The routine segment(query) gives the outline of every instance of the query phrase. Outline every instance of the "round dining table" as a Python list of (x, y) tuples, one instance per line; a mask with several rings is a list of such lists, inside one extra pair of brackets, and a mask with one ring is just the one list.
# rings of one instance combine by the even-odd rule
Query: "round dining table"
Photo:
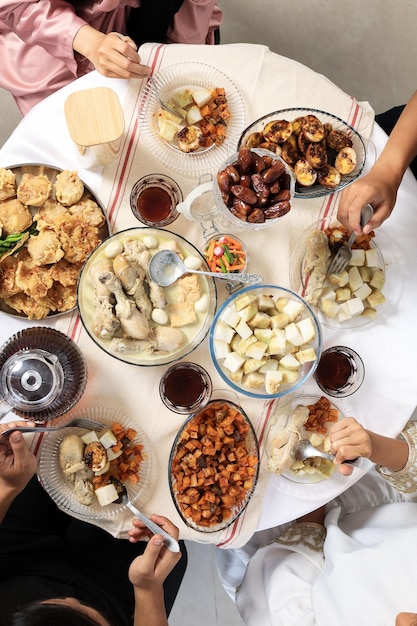
[[(169, 517), (179, 526), (181, 538), (216, 544), (222, 548), (240, 547), (256, 531), (286, 523), (330, 501), (358, 481), (371, 466), (369, 462), (355, 468), (349, 478), (335, 471), (329, 479), (313, 484), (297, 483), (268, 472), (266, 466), (265, 438), (269, 420), (280, 400), (261, 400), (239, 393), (239, 402), (251, 420), (258, 437), (261, 458), (258, 484), (248, 506), (239, 518), (225, 530), (213, 533), (202, 533), (189, 528), (181, 519), (171, 498), (168, 473), (170, 450), (185, 417), (168, 410), (159, 397), (159, 380), (169, 366), (143, 367), (121, 362), (102, 351), (86, 332), (76, 310), (67, 314), (36, 321), (0, 312), (0, 342), (5, 343), (16, 331), (33, 326), (48, 326), (64, 332), (77, 343), (87, 362), (88, 372), (87, 388), (79, 403), (80, 407), (107, 407), (127, 413), (146, 434), (151, 444), (151, 479), (136, 505), (146, 514), (160, 513)], [(209, 162), (205, 171), (177, 167), (160, 159), (144, 129), (146, 102), (146, 80), (107, 79), (95, 71), (66, 86), (37, 105), (24, 117), (0, 151), (0, 168), (29, 164), (46, 164), (59, 169), (76, 170), (104, 207), (112, 233), (141, 225), (131, 211), (129, 199), (132, 185), (145, 174), (158, 173), (169, 175), (178, 183), (184, 196), (201, 182), (202, 173), (215, 176), (220, 164)], [(415, 271), (417, 264), (417, 182), (408, 170), (401, 184), (394, 213), (375, 233), (383, 258), (390, 291), (385, 292), (387, 303), (383, 314), (367, 324), (354, 327), (322, 325), (323, 349), (336, 344), (348, 346), (359, 352), (365, 366), (365, 379), (359, 390), (351, 396), (336, 401), (345, 415), (352, 415), (366, 427), (387, 436), (397, 436), (412, 415), (417, 403), (417, 334), (416, 326), (417, 294)], [(358, 102), (325, 77), (294, 61), (274, 53), (264, 46), (249, 44), (200, 46), (145, 44), (140, 51), (143, 62), (148, 63), (154, 74), (176, 64), (199, 63), (203, 72), (215, 67), (233, 82), (245, 108), (242, 129), (266, 113), (294, 107), (326, 111), (346, 121), (361, 134), (367, 147), (366, 172), (384, 146), (387, 135), (374, 123), (374, 113), (368, 102)], [(117, 94), (124, 112), (125, 129), (118, 158), (108, 165), (92, 169), (83, 168), (68, 130), (64, 109), (65, 100), (75, 91), (107, 86)], [(318, 198), (294, 198), (289, 213), (267, 230), (233, 231), (246, 245), (248, 252), (248, 271), (260, 274), (266, 283), (290, 288), (290, 261), (292, 251), (302, 232), (319, 219), (336, 213), (339, 193), (329, 193)], [(200, 223), (189, 221), (181, 214), (167, 229), (184, 237), (201, 251), (204, 244), (204, 233)], [(227, 387), (212, 365), (207, 336), (194, 351), (183, 359), (200, 364), (210, 373), (215, 391)], [(116, 536), (126, 536), (132, 514), (127, 511), (116, 519), (92, 520)], [(310, 395), (322, 395), (312, 376), (298, 392)], [(227, 298), (228, 290), (217, 280), (217, 306)], [(38, 454), (42, 439), (41, 434), (29, 441), (33, 450)], [(16, 417), (11, 411), (2, 420), (9, 421)]]

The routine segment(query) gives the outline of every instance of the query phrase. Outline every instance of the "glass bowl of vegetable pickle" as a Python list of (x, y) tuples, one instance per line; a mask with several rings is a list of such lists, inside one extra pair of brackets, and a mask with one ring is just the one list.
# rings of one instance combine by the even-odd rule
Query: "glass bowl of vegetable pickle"
[(240, 239), (233, 235), (223, 234), (217, 234), (208, 239), (203, 249), (203, 254), (211, 272), (224, 273), (238, 273), (246, 271), (248, 260), (248, 253), (245, 245)]

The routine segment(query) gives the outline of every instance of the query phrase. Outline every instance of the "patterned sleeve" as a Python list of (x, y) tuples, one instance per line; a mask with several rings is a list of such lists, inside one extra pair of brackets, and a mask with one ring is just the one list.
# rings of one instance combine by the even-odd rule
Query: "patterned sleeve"
[(402, 493), (415, 496), (417, 491), (417, 421), (411, 419), (407, 424), (401, 434), (407, 443), (409, 450), (408, 460), (404, 468), (396, 472), (392, 472), (387, 468), (381, 466), (377, 466), (376, 471), (395, 488)]

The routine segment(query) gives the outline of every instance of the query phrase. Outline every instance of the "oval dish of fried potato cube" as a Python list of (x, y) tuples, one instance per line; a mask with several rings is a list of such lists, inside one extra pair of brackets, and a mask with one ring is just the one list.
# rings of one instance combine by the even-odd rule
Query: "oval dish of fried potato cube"
[(314, 312), (304, 299), (294, 292), (282, 287), (271, 285), (246, 287), (227, 300), (216, 314), (210, 330), (209, 344), (211, 357), (218, 372), (225, 382), (237, 391), (256, 398), (272, 398), (286, 395), (300, 386), (308, 379), (316, 368), (321, 350), (321, 333), (319, 324)]

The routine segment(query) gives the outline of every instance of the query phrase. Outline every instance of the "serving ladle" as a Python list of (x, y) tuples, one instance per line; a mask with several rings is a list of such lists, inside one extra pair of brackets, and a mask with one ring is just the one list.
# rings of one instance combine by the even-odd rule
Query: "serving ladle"
[(126, 487), (122, 482), (116, 479), (117, 481), (116, 487), (119, 494), (119, 498), (117, 502), (119, 502), (126, 506), (137, 518), (141, 520), (152, 533), (162, 535), (164, 540), (164, 544), (171, 552), (179, 552), (180, 548), (178, 542), (157, 524), (154, 522), (135, 507), (130, 500)]
[(173, 284), (177, 279), (186, 274), (190, 273), (208, 276), (219, 279), (255, 285), (263, 282), (263, 278), (259, 274), (237, 273), (220, 273), (191, 269), (187, 267), (176, 253), (170, 250), (161, 250), (154, 254), (151, 259), (148, 266), (148, 271), (150, 279), (162, 287), (167, 287)]
[[(294, 460), (299, 461), (304, 461), (310, 458), (318, 457), (334, 461), (335, 457), (333, 454), (318, 450), (308, 439), (300, 440), (300, 441), (292, 447), (291, 451), (291, 455)], [(349, 465), (359, 466), (359, 459), (345, 460), (344, 463), (351, 464)]]

